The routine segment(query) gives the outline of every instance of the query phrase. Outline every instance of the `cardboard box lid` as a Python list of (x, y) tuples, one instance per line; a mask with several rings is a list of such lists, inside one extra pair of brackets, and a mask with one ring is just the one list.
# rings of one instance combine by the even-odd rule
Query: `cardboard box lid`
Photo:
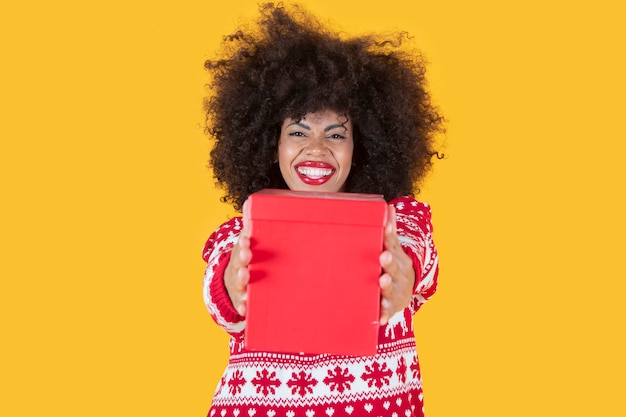
[[(270, 220), (274, 219), (287, 222), (298, 222), (302, 221), (314, 223), (320, 222), (334, 224), (368, 225), (377, 226), (386, 221), (387, 214), (385, 201), (382, 195), (336, 192), (332, 193), (271, 189), (265, 189), (250, 195), (249, 207), (253, 212), (250, 218)], [(290, 206), (289, 210), (284, 209), (285, 205)]]
[(250, 280), (248, 288), (245, 346), (250, 350), (293, 353), (355, 355), (372, 355), (376, 353), (378, 337), (380, 298), (378, 279), (381, 273), (379, 258), (387, 212), (387, 204), (381, 196), (339, 193), (305, 193), (286, 190), (266, 190), (251, 195), (245, 216), (250, 223), (253, 256), (250, 266)]

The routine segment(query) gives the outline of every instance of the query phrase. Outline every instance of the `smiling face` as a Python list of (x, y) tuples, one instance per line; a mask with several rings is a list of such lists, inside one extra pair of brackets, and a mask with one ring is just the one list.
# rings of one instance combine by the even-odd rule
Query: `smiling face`
[(278, 158), (281, 174), (290, 190), (335, 192), (344, 191), (345, 183), (350, 172), (354, 146), (351, 120), (345, 116), (329, 110), (319, 112), (306, 114), (302, 119), (296, 120), (289, 118), (285, 119), (282, 125), (278, 147)]

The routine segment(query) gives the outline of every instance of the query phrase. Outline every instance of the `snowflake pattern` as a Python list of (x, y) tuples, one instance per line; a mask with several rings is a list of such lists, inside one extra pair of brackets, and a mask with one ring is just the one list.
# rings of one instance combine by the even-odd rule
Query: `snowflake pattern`
[(328, 370), (328, 376), (322, 381), (333, 391), (337, 391), (341, 393), (351, 388), (351, 383), (355, 381), (355, 377), (350, 373), (348, 368), (341, 368), (340, 366), (336, 366), (333, 370)]
[(222, 376), (218, 385), (218, 387), (216, 391), (216, 395), (220, 395), (222, 391), (226, 384), (226, 377), (224, 376)]
[(366, 372), (362, 375), (362, 379), (366, 381), (369, 387), (375, 386), (378, 388), (382, 388), (384, 385), (389, 384), (390, 379), (393, 374), (391, 370), (387, 368), (387, 364), (385, 363), (374, 362), (371, 366), (366, 366), (365, 368)]
[(412, 363), (410, 367), (411, 373), (412, 371), (412, 376), (414, 379), (418, 379), (419, 377), (419, 363), (417, 359)]
[(228, 383), (230, 395), (235, 395), (241, 393), (242, 389), (246, 382), (246, 381), (243, 377), (243, 373), (238, 370), (233, 373)]
[(408, 368), (407, 369), (406, 361), (404, 357), (401, 357), (398, 362), (398, 366), (396, 370), (396, 373), (400, 382), (405, 384), (407, 375), (406, 373)]
[(298, 373), (293, 372), (291, 379), (286, 383), (291, 389), (293, 394), (299, 393), (300, 397), (313, 392), (313, 387), (317, 385), (318, 381), (312, 377), (312, 374), (302, 371)]
[(257, 372), (256, 376), (251, 382), (255, 385), (257, 393), (261, 393), (266, 396), (270, 394), (275, 394), (276, 390), (281, 384), (280, 380), (277, 377), (276, 372), (269, 373), (267, 369), (263, 369), (261, 372)]

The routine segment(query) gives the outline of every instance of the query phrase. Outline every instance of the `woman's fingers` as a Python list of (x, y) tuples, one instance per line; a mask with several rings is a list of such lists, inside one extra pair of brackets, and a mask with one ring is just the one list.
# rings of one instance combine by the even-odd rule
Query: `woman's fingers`
[(415, 276), (412, 261), (402, 248), (397, 233), (395, 209), (391, 204), (387, 213), (389, 213), (385, 229), (383, 242), (384, 250), (381, 254), (379, 260), (383, 273), (379, 279), (379, 283), (381, 290), (381, 307), (380, 324), (384, 326), (394, 314), (402, 310), (410, 303)]
[[(250, 246), (249, 227), (245, 214), (244, 216), (242, 229), (238, 241), (234, 246), (231, 254), (231, 258), (225, 272), (224, 281), (229, 297), (234, 308), (242, 317), (246, 315), (247, 287), (250, 277), (248, 266), (252, 258), (252, 252)], [(245, 201), (244, 206), (244, 214), (248, 206)]]
[(387, 324), (388, 320), (392, 315), (392, 308), (390, 300), (393, 291), (392, 289), (393, 285), (391, 275), (384, 273), (379, 279), (379, 283), (381, 290), (381, 305), (379, 322), (381, 326)]

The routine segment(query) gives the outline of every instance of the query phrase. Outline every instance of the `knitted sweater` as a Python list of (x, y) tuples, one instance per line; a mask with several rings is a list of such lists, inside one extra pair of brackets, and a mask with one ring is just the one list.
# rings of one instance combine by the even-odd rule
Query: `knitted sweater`
[(413, 261), (416, 277), (412, 301), (408, 307), (394, 315), (386, 325), (379, 327), (377, 355), (368, 357), (356, 357), (329, 355), (302, 355), (247, 351), (244, 347), (245, 318), (238, 315), (231, 303), (223, 281), (224, 271), (229, 261), (231, 249), (237, 240), (242, 226), (241, 217), (235, 217), (220, 226), (209, 238), (204, 248), (203, 258), (208, 263), (204, 280), (204, 298), (206, 306), (215, 322), (230, 334), (230, 360), (215, 392), (208, 417), (340, 417), (381, 416), (400, 417), (423, 416), (423, 397), (420, 371), (411, 316), (437, 291), (438, 257), (433, 243), (430, 207), (409, 197), (400, 197), (389, 202), (396, 207), (398, 236), (403, 248)]

